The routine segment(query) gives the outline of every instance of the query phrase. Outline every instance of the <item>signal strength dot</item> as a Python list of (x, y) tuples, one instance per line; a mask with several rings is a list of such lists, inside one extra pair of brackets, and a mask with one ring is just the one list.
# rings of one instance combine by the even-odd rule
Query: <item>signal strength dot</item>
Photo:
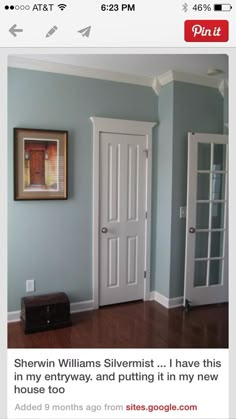
[(61, 8), (59, 9), (63, 11), (67, 6), (66, 4), (65, 4), (60, 4), (59, 3), (58, 8)]

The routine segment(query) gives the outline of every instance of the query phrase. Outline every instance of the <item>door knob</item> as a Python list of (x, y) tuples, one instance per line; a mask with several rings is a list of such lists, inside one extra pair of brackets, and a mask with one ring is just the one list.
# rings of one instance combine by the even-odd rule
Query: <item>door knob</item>
[(102, 227), (101, 232), (103, 233), (107, 233), (108, 231), (109, 230), (105, 227)]
[(195, 233), (195, 228), (194, 227), (190, 227), (189, 229), (189, 233)]

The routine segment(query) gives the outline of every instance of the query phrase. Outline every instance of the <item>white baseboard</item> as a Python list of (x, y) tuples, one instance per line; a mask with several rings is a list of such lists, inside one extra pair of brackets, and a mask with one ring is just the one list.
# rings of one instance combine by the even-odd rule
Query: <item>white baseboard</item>
[(152, 291), (150, 294), (150, 300), (153, 300), (157, 302), (166, 308), (173, 308), (181, 306), (183, 306), (183, 296), (172, 298), (170, 298), (170, 299), (161, 294), (156, 291)]
[[(75, 313), (84, 311), (93, 310), (94, 308), (94, 301), (92, 300), (88, 300), (90, 301), (86, 301), (71, 303), (70, 305), (70, 309), (71, 313)], [(8, 312), (8, 322), (15, 322), (20, 321), (20, 311), (11, 311), (13, 312)]]
[(15, 322), (20, 320), (20, 311), (11, 311), (13, 312), (8, 312), (8, 320), (9, 324), (11, 322)]
[(70, 309), (71, 313), (75, 313), (85, 311), (93, 310), (95, 308), (94, 305), (94, 301), (92, 300), (88, 300), (90, 301), (86, 301), (71, 303), (70, 305)]
[[(183, 305), (183, 297), (178, 297), (169, 299), (156, 291), (152, 291), (150, 294), (150, 300), (153, 300), (157, 302), (166, 308), (171, 308), (178, 307)], [(93, 300), (89, 300), (87, 301), (86, 301), (71, 303), (70, 306), (71, 313), (75, 313), (79, 312), (92, 310), (95, 309), (94, 301)], [(20, 321), (20, 311), (11, 311), (13, 312), (8, 312), (8, 322), (15, 322)]]

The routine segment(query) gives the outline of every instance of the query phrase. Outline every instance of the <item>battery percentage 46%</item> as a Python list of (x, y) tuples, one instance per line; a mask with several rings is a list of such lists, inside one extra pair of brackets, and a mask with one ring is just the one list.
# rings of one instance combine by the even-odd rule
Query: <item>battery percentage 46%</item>
[(205, 11), (203, 12), (211, 11), (211, 4), (196, 4), (193, 6), (193, 10), (196, 11)]

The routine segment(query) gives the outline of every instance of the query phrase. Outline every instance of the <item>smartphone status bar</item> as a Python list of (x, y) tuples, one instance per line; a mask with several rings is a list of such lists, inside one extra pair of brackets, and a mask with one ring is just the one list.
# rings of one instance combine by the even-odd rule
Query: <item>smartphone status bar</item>
[[(120, 1), (115, 3), (93, 0), (88, 0), (82, 4), (76, 0), (65, 2), (39, 4), (33, 2), (24, 3), (11, 1), (11, 3), (6, 0), (0, 7), (0, 12), (3, 17), (0, 29), (0, 46), (43, 47), (47, 46), (66, 47), (183, 47), (188, 42), (192, 42), (194, 46), (204, 46), (213, 43), (222, 47), (222, 43), (227, 43), (227, 46), (234, 46), (236, 37), (235, 21), (235, 8), (229, 3), (201, 3), (179, 2), (175, 4), (170, 1), (162, 2), (151, 0), (145, 2), (138, 0), (131, 2)], [(196, 27), (192, 29), (193, 39), (186, 37), (186, 21), (194, 23), (200, 21), (202, 26), (197, 29), (202, 32), (195, 37)], [(211, 34), (205, 38), (204, 33)]]

